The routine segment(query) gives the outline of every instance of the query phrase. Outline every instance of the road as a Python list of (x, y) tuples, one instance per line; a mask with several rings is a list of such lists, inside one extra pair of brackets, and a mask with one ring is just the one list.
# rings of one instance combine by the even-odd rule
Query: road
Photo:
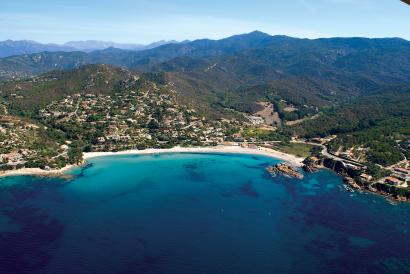
[(321, 153), (325, 156), (334, 160), (343, 162), (362, 167), (364, 166), (363, 164), (353, 160), (342, 157), (340, 157), (329, 152), (327, 147), (325, 145), (311, 142), (301, 141), (292, 141), (290, 142), (296, 143), (300, 143), (312, 145), (316, 146), (320, 146), (322, 149)]

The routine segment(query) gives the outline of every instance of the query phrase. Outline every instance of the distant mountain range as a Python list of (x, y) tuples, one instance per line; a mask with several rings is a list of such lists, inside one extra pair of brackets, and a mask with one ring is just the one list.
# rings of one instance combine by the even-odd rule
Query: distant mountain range
[(39, 43), (34, 41), (26, 40), (12, 41), (14, 40), (8, 40), (4, 41), (0, 41), (0, 58), (5, 57), (16, 55), (26, 54), (30, 54), (42, 52), (60, 52), (58, 51), (66, 52), (79, 51), (90, 52), (96, 50), (101, 50), (110, 48), (114, 48), (126, 50), (131, 50), (136, 51), (150, 49), (166, 44), (175, 43), (179, 43), (176, 41), (165, 41), (163, 40), (145, 45), (141, 44), (127, 44), (103, 41), (90, 40), (84, 41), (71, 41), (61, 45), (52, 43), (46, 44)]
[(110, 48), (114, 48), (126, 50), (145, 50), (154, 48), (162, 45), (169, 44), (174, 44), (179, 42), (174, 40), (168, 41), (163, 40), (152, 43), (146, 45), (142, 44), (119, 43), (103, 41), (91, 40), (86, 41), (71, 41), (66, 43), (61, 46), (66, 47), (74, 48), (78, 50), (89, 52), (96, 50), (102, 50)]

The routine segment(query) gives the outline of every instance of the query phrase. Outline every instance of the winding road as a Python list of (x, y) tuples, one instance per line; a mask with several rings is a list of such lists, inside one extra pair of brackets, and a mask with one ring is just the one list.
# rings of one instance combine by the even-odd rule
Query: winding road
[(321, 153), (325, 156), (334, 160), (343, 162), (362, 167), (364, 166), (363, 164), (353, 160), (338, 156), (333, 154), (329, 152), (327, 147), (325, 145), (311, 142), (301, 141), (300, 140), (298, 141), (295, 140), (290, 142), (296, 143), (309, 144), (309, 145), (320, 146), (322, 149)]

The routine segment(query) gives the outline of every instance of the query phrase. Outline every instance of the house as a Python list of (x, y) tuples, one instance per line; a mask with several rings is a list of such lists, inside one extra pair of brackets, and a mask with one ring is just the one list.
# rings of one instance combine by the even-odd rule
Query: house
[(311, 156), (310, 159), (315, 163), (319, 162), (319, 158), (315, 156)]
[(394, 177), (389, 177), (385, 178), (385, 183), (396, 186), (401, 186), (405, 185), (405, 182)]
[(353, 170), (360, 170), (363, 168), (359, 166), (353, 164), (347, 163), (343, 162), (345, 163), (343, 163), (346, 168), (349, 168)]
[(367, 181), (371, 181), (372, 180), (372, 176), (368, 174), (364, 173), (360, 175), (361, 178)]
[(21, 161), (22, 157), (22, 155), (20, 153), (16, 152), (12, 152), (8, 154), (7, 157), (10, 163), (11, 162), (15, 162), (13, 163)]

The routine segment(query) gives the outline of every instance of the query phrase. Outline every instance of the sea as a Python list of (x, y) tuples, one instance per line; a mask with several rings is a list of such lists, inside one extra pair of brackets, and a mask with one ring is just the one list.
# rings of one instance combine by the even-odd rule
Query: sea
[(91, 158), (86, 165), (69, 171), (69, 176), (62, 178), (49, 178), (29, 176), (4, 177), (0, 179), (0, 273), (49, 273), (53, 274), (110, 273), (154, 273), (175, 274), (213, 273), (251, 274), (268, 273), (410, 273), (410, 205), (405, 203), (393, 204), (383, 197), (368, 193), (350, 192), (344, 187), (341, 176), (327, 170), (304, 174), (303, 181), (281, 176), (272, 177), (264, 169), (280, 160), (263, 156), (228, 154), (165, 153), (152, 155), (128, 155)]

